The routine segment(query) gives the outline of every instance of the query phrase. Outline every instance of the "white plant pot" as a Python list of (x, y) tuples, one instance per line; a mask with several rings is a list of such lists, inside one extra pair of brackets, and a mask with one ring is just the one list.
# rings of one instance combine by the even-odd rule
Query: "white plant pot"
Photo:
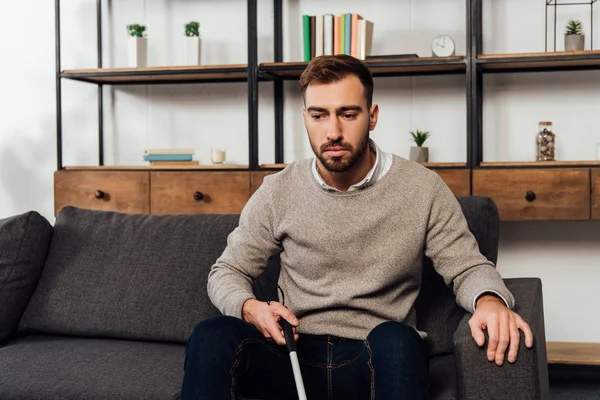
[(129, 37), (128, 46), (128, 66), (134, 68), (147, 67), (147, 38), (143, 37)]
[(201, 65), (201, 41), (200, 37), (189, 37), (187, 35), (184, 39), (184, 65)]
[(428, 149), (427, 147), (422, 147), (414, 146), (410, 148), (410, 155), (409, 157), (410, 161), (418, 162), (419, 163), (428, 162), (429, 158), (429, 154)]
[(583, 35), (565, 35), (565, 51), (580, 51), (584, 50), (585, 36)]

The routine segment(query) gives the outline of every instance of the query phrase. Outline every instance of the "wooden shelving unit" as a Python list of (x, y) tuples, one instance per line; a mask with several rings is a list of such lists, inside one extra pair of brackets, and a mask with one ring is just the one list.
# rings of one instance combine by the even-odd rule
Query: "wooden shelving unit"
[(577, 365), (600, 366), (600, 343), (570, 342), (547, 342), (547, 355), (549, 364)]
[(173, 66), (157, 67), (135, 68), (105, 68), (85, 69), (63, 70), (60, 75), (63, 78), (98, 84), (125, 85), (142, 84), (154, 84), (167, 83), (171, 84), (182, 83), (236, 82), (246, 82), (248, 77), (246, 64), (236, 64), (234, 65), (213, 65), (191, 66)]
[[(437, 75), (452, 74), (464, 74), (466, 70), (466, 57), (458, 56), (444, 58), (438, 57), (410, 58), (385, 58), (365, 60), (365, 64), (369, 66), (372, 72), (374, 77), (397, 76), (407, 75), (408, 76), (433, 74)], [(259, 65), (259, 75), (265, 79), (298, 79), (308, 63), (306, 62), (277, 62), (273, 63), (263, 63)]]

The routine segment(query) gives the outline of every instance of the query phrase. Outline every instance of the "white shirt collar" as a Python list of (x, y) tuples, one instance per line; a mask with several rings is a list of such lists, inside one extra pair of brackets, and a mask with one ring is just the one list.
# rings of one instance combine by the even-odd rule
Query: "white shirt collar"
[[(371, 150), (375, 151), (376, 157), (375, 163), (363, 180), (349, 187), (348, 191), (358, 190), (368, 186), (379, 179), (385, 157), (385, 153), (380, 149), (372, 139), (369, 139), (369, 146)], [(318, 171), (316, 156), (312, 163), (312, 168), (313, 174), (318, 183), (326, 190), (341, 191), (327, 184)]]

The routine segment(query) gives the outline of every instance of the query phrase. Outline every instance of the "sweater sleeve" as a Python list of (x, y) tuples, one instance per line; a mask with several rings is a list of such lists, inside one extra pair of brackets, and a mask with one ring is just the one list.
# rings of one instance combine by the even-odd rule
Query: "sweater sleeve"
[(270, 180), (267, 176), (264, 182), (251, 197), (241, 212), (238, 226), (228, 235), (226, 247), (209, 272), (207, 286), (207, 292), (212, 302), (222, 314), (241, 318), (243, 305), (246, 300), (254, 297), (252, 282), (265, 271), (269, 258), (273, 255), (281, 251), (281, 245), (274, 235), (274, 207), (268, 186)]
[(474, 312), (476, 298), (486, 292), (495, 293), (503, 299), (508, 308), (513, 308), (515, 300), (512, 294), (505, 285), (503, 280), (492, 262), (487, 259), (480, 251), (476, 240), (469, 228), (459, 203), (456, 197), (442, 179), (436, 173), (435, 182), (435, 190), (429, 216), (426, 236), (425, 255), (430, 258), (435, 269), (443, 278), (447, 286), (452, 288), (456, 297), (458, 305), (470, 312)]

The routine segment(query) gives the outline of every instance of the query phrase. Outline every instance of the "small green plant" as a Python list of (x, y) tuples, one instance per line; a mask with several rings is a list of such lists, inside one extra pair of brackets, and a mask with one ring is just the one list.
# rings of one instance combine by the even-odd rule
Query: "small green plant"
[(201, 36), (199, 32), (200, 26), (199, 22), (193, 21), (188, 22), (190, 23), (185, 24), (185, 35), (189, 37), (196, 37)]
[(426, 140), (430, 137), (430, 133), (425, 131), (416, 130), (415, 132), (411, 131), (410, 133), (412, 136), (413, 140), (418, 147), (422, 147), (422, 146)]
[(130, 24), (132, 25), (127, 25), (127, 31), (130, 37), (143, 37), (145, 36), (146, 26), (138, 24)]
[(566, 27), (566, 30), (565, 35), (582, 35), (583, 33), (582, 22), (578, 20), (570, 20)]

